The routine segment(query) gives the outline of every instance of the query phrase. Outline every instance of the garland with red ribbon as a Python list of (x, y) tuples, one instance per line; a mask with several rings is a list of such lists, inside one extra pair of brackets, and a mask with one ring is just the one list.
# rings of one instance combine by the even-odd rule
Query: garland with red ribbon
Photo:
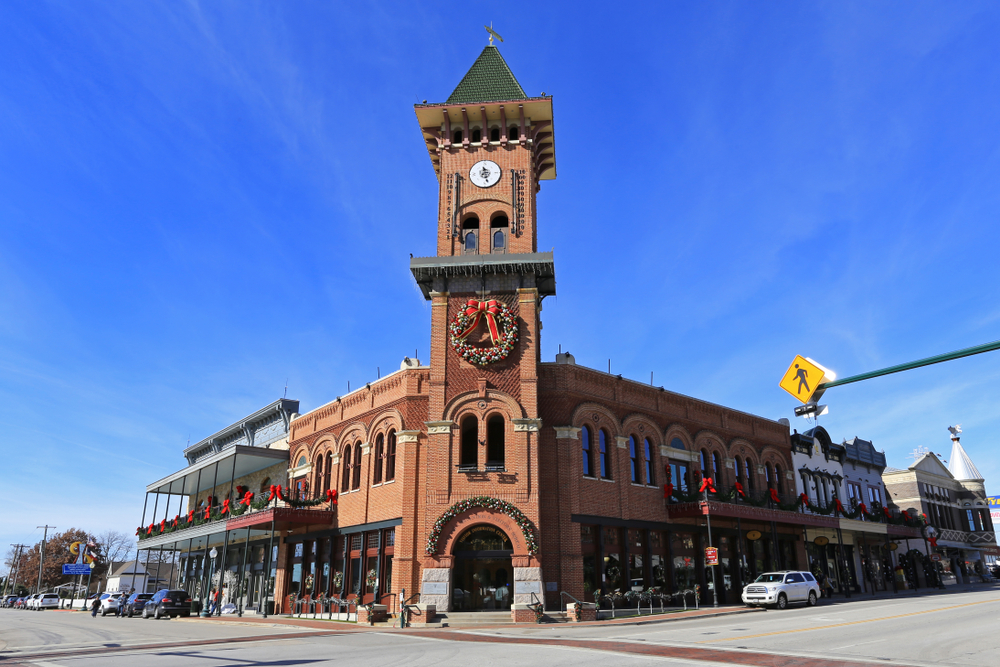
[[(452, 348), (465, 360), (476, 365), (483, 366), (506, 359), (509, 355), (518, 339), (519, 331), (517, 319), (511, 312), (507, 305), (497, 300), (481, 301), (469, 299), (466, 305), (450, 323), (449, 328)], [(466, 338), (476, 329), (481, 320), (485, 321), (490, 334), (492, 345), (488, 347), (477, 347), (466, 342)]]
[(668, 482), (664, 484), (664, 499), (668, 499), (672, 496), (674, 492), (674, 488), (672, 484)]
[(776, 489), (772, 488), (768, 492), (773, 503), (780, 504), (780, 500)]
[(703, 492), (707, 489), (709, 492), (713, 493), (717, 492), (713, 482), (712, 478), (708, 477), (704, 477), (701, 482), (699, 493)]
[(224, 515), (229, 513), (230, 511), (230, 504), (231, 502), (229, 498), (225, 499), (222, 506), (221, 513), (222, 514)]
[(746, 497), (743, 486), (740, 482), (736, 482), (735, 485), (735, 489), (737, 493), (740, 497)]

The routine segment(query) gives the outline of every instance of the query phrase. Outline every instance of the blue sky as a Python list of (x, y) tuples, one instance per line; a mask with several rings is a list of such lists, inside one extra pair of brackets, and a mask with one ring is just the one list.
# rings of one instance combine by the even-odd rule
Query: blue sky
[[(7, 494), (0, 520), (0, 544), (37, 541), (36, 525), (127, 530), (139, 523), (144, 485), (183, 466), (182, 449), (281, 396), (285, 386), (307, 411), (392, 368), (416, 350), (427, 360), (429, 311), (408, 273), (408, 257), (434, 253), (436, 183), (411, 106), (417, 101), (443, 101), (481, 51), (490, 19), (505, 41), (500, 50), (527, 92), (554, 95), (558, 180), (544, 183), (539, 196), (539, 248), (556, 250), (558, 295), (544, 303), (543, 358), (552, 359), (560, 344), (580, 363), (648, 381), (668, 389), (771, 418), (790, 417), (795, 403), (776, 384), (795, 353), (807, 355), (846, 376), (1000, 338), (999, 188), (1000, 176), (1000, 8), (994, 3), (785, 2), (545, 3), (514, 19), (479, 7), (441, 3), (66, 2), (0, 4), (0, 395)], [(835, 438), (870, 438), (898, 468), (918, 444), (949, 457), (948, 424), (963, 423), (965, 446), (996, 494), (1000, 352), (830, 390), (824, 424)]]

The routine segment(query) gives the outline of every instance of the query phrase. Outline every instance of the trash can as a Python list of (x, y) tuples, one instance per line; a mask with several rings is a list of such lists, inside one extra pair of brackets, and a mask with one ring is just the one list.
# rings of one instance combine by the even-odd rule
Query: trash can
[(274, 611), (275, 603), (272, 599), (265, 602), (264, 608), (267, 615), (274, 615)]
[(200, 613), (202, 609), (202, 603), (196, 599), (191, 602), (191, 611), (192, 615), (196, 615)]

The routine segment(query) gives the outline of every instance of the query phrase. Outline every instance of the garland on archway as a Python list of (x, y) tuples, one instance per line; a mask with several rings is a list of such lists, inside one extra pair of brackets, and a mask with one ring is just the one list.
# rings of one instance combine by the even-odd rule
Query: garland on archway
[(460, 501), (452, 506), (441, 515), (435, 523), (428, 537), (425, 552), (431, 556), (438, 552), (438, 543), (444, 526), (450, 521), (467, 510), (479, 507), (501, 512), (514, 520), (522, 530), (529, 554), (533, 555), (537, 554), (538, 545), (534, 527), (530, 520), (514, 505), (508, 502), (488, 496), (478, 496)]

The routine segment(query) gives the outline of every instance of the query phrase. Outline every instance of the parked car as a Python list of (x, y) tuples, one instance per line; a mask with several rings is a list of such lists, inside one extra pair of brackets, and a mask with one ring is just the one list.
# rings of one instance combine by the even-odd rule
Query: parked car
[(24, 609), (28, 598), (22, 596), (18, 598), (15, 602), (13, 606), (18, 609)]
[(35, 603), (35, 610), (52, 609), (58, 609), (60, 605), (60, 599), (58, 594), (52, 593), (47, 593), (39, 596)]
[(116, 613), (118, 608), (118, 603), (119, 593), (110, 593), (106, 592), (101, 594), (99, 598), (100, 602), (99, 612), (101, 616), (105, 616), (109, 613)]
[(785, 609), (789, 604), (803, 602), (809, 606), (815, 606), (820, 595), (819, 584), (810, 572), (800, 571), (782, 571), (762, 574), (752, 583), (744, 587), (742, 594), (742, 600), (748, 606), (762, 606), (773, 605), (779, 609)]
[(172, 590), (161, 590), (154, 594), (145, 604), (142, 611), (142, 617), (147, 619), (151, 616), (157, 619), (167, 616), (172, 618), (178, 616), (186, 617), (190, 616), (191, 604), (191, 598), (185, 590), (174, 589)]
[(25, 602), (23, 608), (30, 610), (34, 610), (37, 599), (39, 595), (37, 594), (33, 594), (25, 598)]
[(133, 593), (129, 598), (126, 604), (125, 613), (130, 618), (136, 614), (141, 612), (147, 601), (151, 599), (154, 595), (143, 593)]
[(17, 600), (18, 600), (19, 596), (15, 595), (9, 595), (4, 598), (0, 604), (0, 606), (7, 608), (13, 607)]

